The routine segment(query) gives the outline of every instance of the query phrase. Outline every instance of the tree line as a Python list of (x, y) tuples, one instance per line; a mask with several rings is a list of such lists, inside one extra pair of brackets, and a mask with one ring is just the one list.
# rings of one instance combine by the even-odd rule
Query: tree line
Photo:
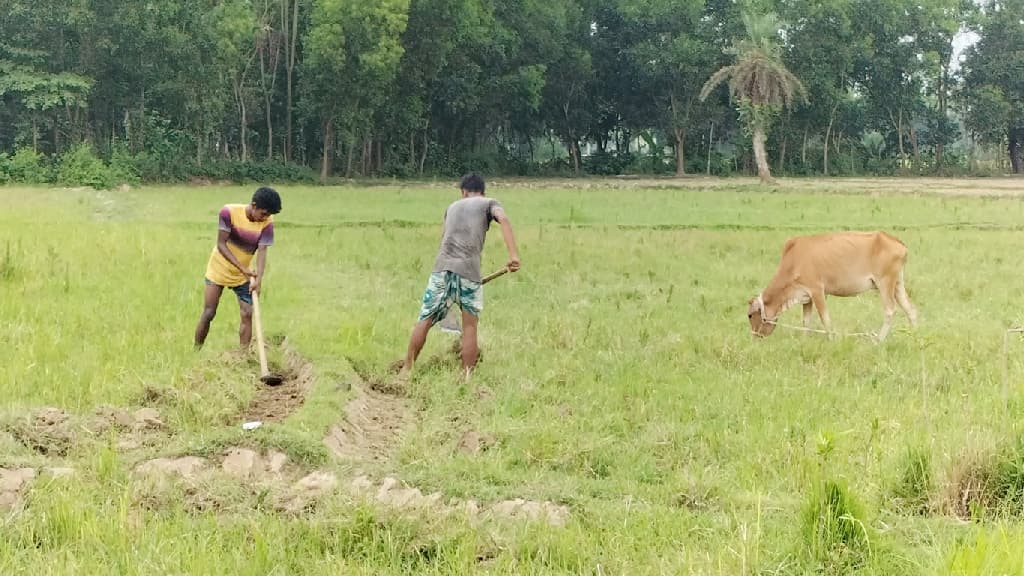
[[(503, 174), (737, 173), (783, 174), (1024, 173), (1024, 0), (516, 0), (6, 0), (0, 15), (0, 180), (53, 181), (96, 178), (171, 181), (199, 177), (243, 179), (329, 179), (333, 177), (451, 175), (474, 169)], [(975, 40), (958, 59), (954, 55), (956, 35), (968, 32)]]

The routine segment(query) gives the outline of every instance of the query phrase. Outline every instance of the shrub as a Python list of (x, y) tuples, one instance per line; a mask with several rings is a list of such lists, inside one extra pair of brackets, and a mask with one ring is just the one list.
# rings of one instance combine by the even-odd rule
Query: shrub
[(805, 547), (812, 559), (827, 569), (832, 569), (862, 565), (870, 553), (869, 535), (862, 508), (845, 485), (837, 481), (827, 480), (819, 484), (811, 495), (803, 513), (802, 524), (802, 534)]
[(11, 181), (27, 184), (40, 184), (50, 182), (50, 171), (43, 156), (32, 149), (20, 148), (15, 153), (8, 163), (8, 172)]
[(60, 184), (71, 186), (90, 186), (96, 189), (105, 189), (114, 187), (117, 183), (115, 175), (95, 154), (91, 146), (86, 143), (81, 143), (66, 151), (60, 158), (58, 164), (57, 179)]

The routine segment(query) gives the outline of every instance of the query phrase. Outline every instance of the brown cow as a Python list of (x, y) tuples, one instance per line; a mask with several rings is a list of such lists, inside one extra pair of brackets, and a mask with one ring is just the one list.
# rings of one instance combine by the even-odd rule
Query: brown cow
[(803, 304), (803, 326), (809, 329), (812, 306), (816, 308), (827, 333), (832, 336), (832, 325), (825, 303), (826, 295), (855, 296), (871, 289), (879, 291), (884, 310), (884, 321), (878, 335), (878, 341), (885, 340), (898, 304), (906, 314), (912, 327), (916, 325), (917, 313), (906, 292), (903, 274), (908, 252), (906, 246), (897, 238), (884, 232), (839, 232), (789, 238), (785, 244), (778, 269), (766, 288), (757, 296), (749, 301), (748, 316), (753, 333), (760, 338), (771, 334), (781, 313), (795, 304)]

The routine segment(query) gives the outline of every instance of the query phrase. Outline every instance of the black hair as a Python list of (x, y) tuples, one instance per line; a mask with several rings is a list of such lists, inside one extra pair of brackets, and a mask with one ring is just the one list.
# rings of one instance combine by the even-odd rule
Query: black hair
[(261, 187), (255, 191), (251, 201), (255, 204), (256, 208), (263, 209), (272, 214), (276, 214), (280, 212), (282, 207), (280, 196), (273, 188), (267, 187)]
[(472, 172), (465, 175), (460, 182), (460, 189), (469, 192), (474, 192), (484, 194), (485, 190), (485, 183), (483, 177), (475, 172)]

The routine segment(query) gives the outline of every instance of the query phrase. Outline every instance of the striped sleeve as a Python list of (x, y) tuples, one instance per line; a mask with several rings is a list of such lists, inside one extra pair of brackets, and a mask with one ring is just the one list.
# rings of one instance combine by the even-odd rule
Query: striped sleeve
[(232, 228), (231, 212), (229, 207), (225, 206), (221, 210), (219, 214), (219, 219), (218, 230), (226, 232), (230, 232)]
[(258, 246), (272, 246), (274, 242), (274, 226), (273, 222), (269, 222), (263, 229), (260, 234), (258, 242)]

